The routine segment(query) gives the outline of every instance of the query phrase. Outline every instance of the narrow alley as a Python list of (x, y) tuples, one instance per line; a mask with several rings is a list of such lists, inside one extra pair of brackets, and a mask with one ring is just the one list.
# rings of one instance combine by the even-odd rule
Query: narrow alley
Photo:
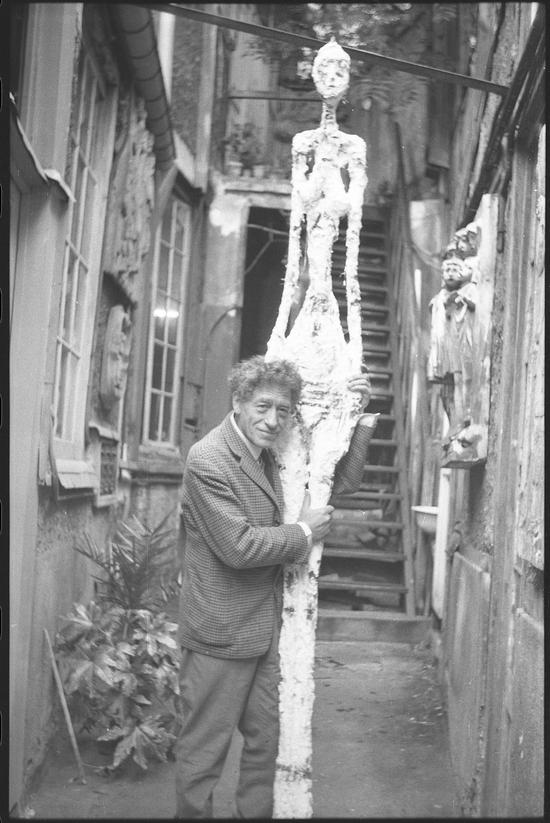
[[(421, 644), (348, 641), (318, 641), (316, 652), (316, 694), (313, 723), (313, 818), (447, 818), (456, 816), (455, 789), (448, 747), (446, 714), (432, 651)], [(99, 769), (109, 760), (98, 752), (96, 743), (82, 748), (81, 755), (85, 765), (86, 785), (79, 784), (76, 764), (66, 735), (59, 738), (53, 755), (45, 764), (39, 786), (31, 793), (25, 815), (36, 819), (173, 819), (175, 807), (173, 763), (152, 763), (147, 773), (134, 765), (125, 767), (119, 776), (104, 776)], [(232, 799), (237, 777), (240, 740), (235, 737), (215, 797), (214, 811), (217, 818), (232, 817)]]
[[(269, 707), (249, 723), (270, 747), (267, 774), (250, 779), (251, 792), (265, 795), (258, 814), (270, 814), (273, 764), (279, 742), (274, 809), (278, 818), (545, 818), (544, 679), (546, 12), (545, 3), (128, 3), (0, 2), (0, 21), (9, 33), (6, 145), (9, 131), (9, 291), (0, 320), (9, 354), (9, 501), (0, 500), (10, 534), (3, 579), (9, 579), (9, 721), (9, 761), (0, 819), (171, 819), (176, 815), (174, 740), (184, 727), (192, 765), (216, 749), (192, 738), (193, 722), (230, 751), (216, 797), (215, 815), (231, 817), (241, 738), (232, 735), (244, 702)], [(182, 663), (183, 689), (178, 678), (180, 648), (210, 658), (220, 701)], [(277, 721), (274, 627), (282, 613), (279, 731)], [(179, 816), (193, 804), (194, 779), (181, 768)], [(250, 678), (241, 689), (227, 686), (233, 660), (244, 660)], [(59, 695), (65, 696), (86, 775), (79, 771)]]

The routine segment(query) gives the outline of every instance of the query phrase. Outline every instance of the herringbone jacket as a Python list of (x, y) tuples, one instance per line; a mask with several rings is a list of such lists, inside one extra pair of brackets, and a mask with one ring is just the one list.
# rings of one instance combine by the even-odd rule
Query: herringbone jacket
[(265, 652), (271, 642), (275, 620), (280, 619), (282, 588), (281, 565), (288, 562), (303, 562), (308, 556), (307, 538), (298, 524), (282, 525), (283, 503), (282, 490), (276, 467), (273, 491), (261, 467), (235, 431), (228, 414), (223, 422), (190, 448), (184, 473), (183, 521), (185, 534), (184, 573), (180, 604), (180, 641), (183, 647), (218, 657), (233, 658), (256, 656)]

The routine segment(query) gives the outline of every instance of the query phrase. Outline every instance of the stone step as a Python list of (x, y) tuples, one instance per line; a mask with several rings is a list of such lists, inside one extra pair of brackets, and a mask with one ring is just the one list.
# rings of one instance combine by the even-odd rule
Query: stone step
[(401, 612), (386, 610), (370, 610), (356, 611), (334, 608), (323, 608), (320, 603), (316, 635), (316, 639), (320, 641), (363, 641), (368, 642), (377, 641), (403, 643), (414, 645), (418, 644), (429, 639), (432, 622), (430, 617), (408, 616)]
[(398, 466), (376, 465), (371, 465), (367, 464), (364, 468), (364, 472), (370, 473), (374, 473), (378, 472), (383, 473), (398, 473), (400, 469)]
[(319, 578), (318, 585), (320, 589), (334, 589), (352, 591), (367, 591), (379, 593), (402, 594), (406, 593), (408, 589), (405, 584), (397, 583), (391, 583), (378, 581), (356, 580), (351, 578), (325, 579)]
[(327, 542), (323, 549), (323, 557), (338, 558), (346, 558), (364, 560), (372, 560), (391, 563), (404, 561), (405, 556), (402, 552), (378, 550), (362, 548), (355, 548), (346, 546), (340, 547), (340, 544), (333, 545)]
[(370, 341), (366, 341), (363, 338), (363, 352), (364, 356), (368, 351), (372, 354), (381, 355), (391, 355), (391, 348), (387, 346), (377, 345)]
[(363, 527), (369, 527), (373, 529), (385, 527), (386, 528), (400, 530), (404, 527), (401, 521), (387, 520), (376, 520), (367, 516), (368, 512), (367, 510), (363, 516), (343, 511), (339, 511), (340, 507), (336, 507), (339, 509), (333, 513), (332, 522), (335, 525), (353, 526), (360, 525)]

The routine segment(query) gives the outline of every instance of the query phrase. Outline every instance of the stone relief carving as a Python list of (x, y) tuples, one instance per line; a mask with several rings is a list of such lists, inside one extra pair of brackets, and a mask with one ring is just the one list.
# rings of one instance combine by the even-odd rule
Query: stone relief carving
[(153, 152), (153, 137), (146, 128), (146, 112), (144, 102), (140, 99), (135, 100), (132, 96), (121, 97), (119, 103), (114, 158), (109, 193), (106, 227), (104, 270), (113, 276), (130, 299), (135, 302), (135, 279), (149, 250), (151, 239), (151, 219), (154, 202), (154, 178), (155, 160)]
[(490, 367), (489, 349), (490, 337), (490, 315), (492, 304), (494, 256), (490, 219), (495, 217), (494, 202), (486, 198), (475, 221), (456, 232), (444, 252), (442, 267), (442, 288), (430, 301), (431, 321), (430, 348), (427, 369), (428, 381), (439, 385), (441, 401), (449, 422), (448, 434), (443, 443), (442, 466), (469, 468), (486, 460)]
[(115, 305), (110, 310), (107, 323), (102, 359), (99, 394), (102, 404), (107, 411), (111, 410), (116, 402), (122, 398), (125, 391), (131, 344), (131, 332), (132, 326), (130, 316), (124, 309), (122, 305)]

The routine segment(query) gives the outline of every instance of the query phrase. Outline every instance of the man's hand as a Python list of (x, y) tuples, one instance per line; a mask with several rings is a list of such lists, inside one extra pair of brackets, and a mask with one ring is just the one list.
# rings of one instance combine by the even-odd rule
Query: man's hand
[(312, 538), (314, 543), (323, 539), (327, 534), (330, 528), (334, 507), (330, 505), (315, 509), (312, 509), (310, 505), (310, 493), (306, 490), (302, 507), (298, 520), (307, 524), (312, 532)]
[(371, 386), (368, 374), (365, 373), (360, 375), (350, 378), (347, 385), (348, 390), (357, 392), (362, 395), (362, 405), (367, 407), (371, 394)]

